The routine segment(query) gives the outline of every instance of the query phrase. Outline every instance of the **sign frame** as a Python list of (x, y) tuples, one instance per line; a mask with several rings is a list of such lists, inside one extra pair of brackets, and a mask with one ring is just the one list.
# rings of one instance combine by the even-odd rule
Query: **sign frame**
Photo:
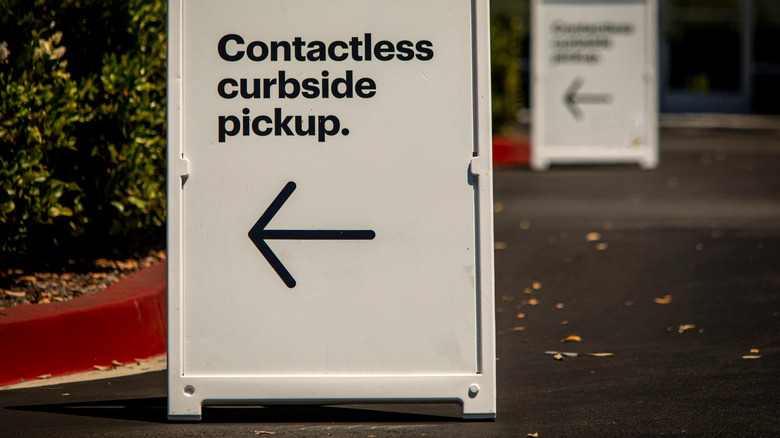
[[(200, 421), (203, 405), (332, 404), (367, 402), (394, 403), (417, 402), (459, 402), (463, 408), (463, 417), (469, 419), (488, 419), (496, 417), (495, 343), (493, 233), (492, 157), (490, 119), (489, 9), (487, 0), (467, 0), (471, 13), (471, 63), (473, 138), (474, 154), (467, 166), (474, 184), (475, 218), (474, 243), (476, 271), (475, 275), (476, 341), (476, 373), (431, 373), (415, 375), (371, 374), (349, 375), (300, 375), (244, 376), (231, 373), (204, 375), (190, 373), (186, 370), (184, 356), (187, 346), (184, 336), (185, 277), (184, 186), (196, 168), (188, 159), (185, 146), (185, 115), (184, 20), (183, 9), (188, 0), (173, 0), (168, 7), (168, 246), (168, 418), (172, 420)], [(278, 232), (271, 237), (264, 228), (267, 221), (261, 218), (248, 236), (260, 248), (259, 241), (270, 238), (282, 238)], [(293, 184), (285, 187), (273, 205), (266, 211), (268, 221), (295, 188)], [(360, 230), (361, 238), (370, 239), (365, 234), (368, 230)]]
[[(532, 118), (531, 167), (535, 170), (546, 170), (553, 164), (616, 164), (637, 163), (642, 169), (653, 169), (659, 164), (658, 115), (658, 11), (657, 0), (533, 0), (531, 5), (532, 27), (531, 66), (531, 98)], [(640, 112), (630, 105), (623, 107), (634, 111), (634, 124), (640, 125), (639, 134), (627, 135), (625, 143), (609, 144), (614, 138), (599, 140), (599, 136), (609, 137), (608, 129), (625, 130), (629, 123), (623, 120), (618, 128), (614, 128), (614, 120), (610, 120), (613, 126), (594, 127), (594, 123), (582, 115), (606, 104), (614, 104), (625, 97), (625, 93), (616, 95), (605, 89), (589, 89), (586, 67), (570, 68), (565, 80), (549, 80), (548, 76), (555, 68), (551, 63), (553, 36), (553, 31), (543, 24), (556, 17), (554, 7), (568, 7), (581, 10), (590, 6), (610, 6), (633, 5), (642, 5), (644, 14), (641, 25), (645, 32), (631, 38), (642, 38), (640, 49), (643, 53), (641, 71), (637, 78), (642, 84)], [(578, 127), (588, 129), (570, 130), (571, 124), (559, 123), (568, 115), (579, 120)], [(550, 130), (554, 128), (558, 136), (569, 136), (569, 141), (551, 140)], [(565, 114), (556, 119), (549, 114), (556, 106), (562, 107), (554, 110)], [(622, 79), (614, 73), (608, 83), (617, 84)], [(548, 98), (554, 89), (559, 90), (554, 99)], [(600, 73), (604, 76), (604, 67), (595, 67)], [(606, 43), (614, 46), (614, 41)]]

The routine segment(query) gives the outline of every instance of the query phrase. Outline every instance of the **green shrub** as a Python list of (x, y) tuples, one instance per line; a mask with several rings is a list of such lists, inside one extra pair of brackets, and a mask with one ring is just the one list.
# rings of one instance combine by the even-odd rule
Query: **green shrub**
[(521, 55), (524, 33), (521, 19), (517, 16), (506, 13), (494, 13), (491, 18), (491, 59), (492, 115), (493, 131), (497, 133), (511, 131), (516, 122), (518, 110), (522, 107), (521, 69)]
[(162, 231), (165, 218), (165, 74), (166, 2), (159, 0), (0, 0), (0, 89), (0, 252), (34, 254), (99, 244), (111, 236), (130, 242), (140, 242)]

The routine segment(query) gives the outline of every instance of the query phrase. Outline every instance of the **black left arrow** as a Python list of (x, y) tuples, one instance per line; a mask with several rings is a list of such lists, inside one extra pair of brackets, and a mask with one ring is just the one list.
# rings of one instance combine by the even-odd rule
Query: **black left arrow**
[(608, 104), (612, 102), (612, 95), (604, 93), (599, 94), (591, 93), (580, 93), (579, 90), (584, 84), (584, 79), (581, 77), (576, 77), (567, 89), (564, 95), (564, 102), (568, 109), (576, 120), (582, 120), (584, 116), (583, 112), (577, 104)]
[(372, 230), (266, 230), (265, 228), (296, 188), (296, 184), (292, 181), (287, 183), (250, 230), (248, 234), (250, 239), (287, 286), (291, 288), (295, 287), (296, 281), (267, 244), (265, 240), (269, 239), (286, 240), (373, 240), (376, 233)]

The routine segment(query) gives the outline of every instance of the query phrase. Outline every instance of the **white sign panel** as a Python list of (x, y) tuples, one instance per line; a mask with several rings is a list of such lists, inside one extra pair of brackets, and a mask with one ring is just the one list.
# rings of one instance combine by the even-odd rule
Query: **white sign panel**
[(657, 5), (655, 0), (533, 0), (532, 91), (533, 128), (531, 165), (536, 169), (545, 169), (552, 163), (602, 163), (637, 162), (644, 168), (654, 168), (658, 164), (656, 51)]
[(202, 404), (322, 403), (352, 401), (461, 401), (465, 417), (495, 417), (492, 206), (487, 1), (273, 0), (182, 0), (169, 3), (169, 417), (177, 419), (200, 419)]

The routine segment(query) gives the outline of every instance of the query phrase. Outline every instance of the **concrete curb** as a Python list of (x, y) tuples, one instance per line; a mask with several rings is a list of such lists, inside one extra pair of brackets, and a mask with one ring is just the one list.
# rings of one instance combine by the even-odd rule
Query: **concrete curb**
[(0, 386), (17, 383), (44, 375), (56, 376), (91, 370), (96, 366), (110, 366), (112, 361), (127, 362), (166, 353), (167, 340), (167, 263), (163, 261), (126, 277), (100, 292), (65, 302), (17, 306), (0, 311)]

